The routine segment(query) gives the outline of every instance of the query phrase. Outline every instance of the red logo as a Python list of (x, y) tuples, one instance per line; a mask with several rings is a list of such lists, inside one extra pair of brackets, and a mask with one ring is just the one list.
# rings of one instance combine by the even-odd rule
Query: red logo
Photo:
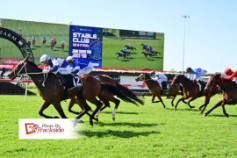
[(25, 123), (25, 126), (26, 134), (31, 134), (36, 132), (36, 129), (38, 125), (33, 123)]

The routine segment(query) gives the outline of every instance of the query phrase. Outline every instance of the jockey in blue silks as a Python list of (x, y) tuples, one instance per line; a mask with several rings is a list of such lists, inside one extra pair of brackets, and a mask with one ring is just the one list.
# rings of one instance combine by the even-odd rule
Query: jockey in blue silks
[(60, 85), (62, 85), (66, 83), (67, 81), (63, 76), (63, 75), (67, 75), (71, 74), (71, 69), (69, 64), (65, 59), (57, 58), (50, 58), (47, 54), (43, 54), (40, 59), (40, 62), (44, 64), (45, 65), (50, 67), (50, 69), (44, 69), (43, 72), (46, 73), (55, 73), (56, 75), (60, 80)]
[(71, 73), (76, 74), (88, 74), (92, 71), (94, 67), (93, 63), (90, 62), (86, 60), (82, 60), (79, 62), (78, 60), (74, 61), (74, 58), (72, 56), (68, 56), (66, 59), (66, 60), (70, 65), (71, 69)]

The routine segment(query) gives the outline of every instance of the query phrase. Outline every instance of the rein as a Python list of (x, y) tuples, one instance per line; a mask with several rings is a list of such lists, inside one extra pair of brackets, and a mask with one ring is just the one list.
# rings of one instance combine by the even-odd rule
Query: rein
[[(43, 88), (45, 86), (45, 82), (48, 77), (48, 73), (41, 72), (37, 72), (29, 73), (28, 74), (26, 66), (27, 62), (23, 61), (25, 62), (23, 62), (24, 64), (16, 74), (15, 69), (14, 70), (14, 76), (17, 75), (15, 76), (22, 75), (33, 75), (44, 74), (44, 79), (42, 83)], [(24, 69), (25, 69), (25, 73), (19, 73)]]

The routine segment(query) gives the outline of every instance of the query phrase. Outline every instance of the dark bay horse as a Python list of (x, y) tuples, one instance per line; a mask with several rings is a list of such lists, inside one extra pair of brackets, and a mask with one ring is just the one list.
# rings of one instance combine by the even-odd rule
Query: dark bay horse
[(132, 46), (126, 45), (125, 46), (126, 48), (132, 50), (130, 51), (136, 50), (136, 48)]
[(205, 88), (205, 90), (210, 91), (214, 88), (212, 87), (219, 86), (221, 88), (222, 92), (222, 99), (208, 111), (203, 115), (206, 116), (216, 108), (220, 106), (222, 106), (223, 112), (227, 118), (228, 117), (229, 117), (225, 109), (225, 106), (226, 104), (231, 105), (237, 104), (237, 87), (236, 83), (231, 80), (223, 80), (219, 74), (215, 74), (217, 75), (212, 75), (209, 79), (207, 84)]
[[(121, 101), (113, 96), (115, 95), (121, 99), (126, 102), (129, 102), (134, 104), (137, 105), (136, 101), (137, 102), (143, 105), (144, 103), (143, 101), (138, 98), (137, 97), (132, 91), (113, 80), (110, 76), (106, 75), (99, 75), (99, 80), (102, 86), (101, 92), (99, 96), (99, 98), (104, 104), (104, 105), (98, 112), (95, 117), (98, 118), (98, 116), (99, 112), (103, 111), (106, 107), (110, 107), (110, 101), (114, 103), (115, 105), (114, 111), (113, 111), (112, 115), (112, 119), (115, 120), (115, 114), (119, 106), (120, 102)], [(76, 103), (79, 103), (74, 99), (73, 101), (73, 98), (70, 102), (69, 107), (69, 111), (74, 113), (77, 114), (77, 112), (73, 111), (72, 110), (73, 105)], [(108, 85), (113, 87), (112, 93), (103, 87), (109, 86)]]
[[(39, 90), (40, 92), (41, 97), (43, 98), (44, 102), (39, 112), (40, 115), (47, 118), (58, 118), (57, 116), (53, 117), (44, 114), (43, 111), (51, 104), (53, 104), (55, 108), (58, 112), (62, 118), (67, 118), (62, 109), (60, 102), (65, 99), (64, 96), (64, 88), (63, 86), (59, 86), (59, 81), (57, 77), (53, 74), (51, 73), (48, 74), (42, 73), (42, 69), (38, 68), (37, 65), (25, 58), (24, 60), (19, 63), (18, 64), (10, 73), (8, 76), (13, 80), (16, 76), (24, 74), (28, 74)], [(90, 117), (90, 124), (93, 125), (93, 123), (92, 119), (94, 119), (94, 116), (101, 107), (102, 103), (96, 99), (96, 96), (98, 96), (101, 90), (101, 87), (99, 81), (94, 78), (90, 75), (86, 74), (83, 74), (83, 86), (75, 87), (68, 90), (68, 98), (73, 98), (76, 96), (81, 105), (86, 110), (79, 114), (77, 118), (78, 119), (84, 115), (89, 109), (90, 111), (90, 107), (87, 106), (86, 101), (87, 100), (92, 103), (96, 105), (96, 109)]]
[[(138, 82), (139, 81), (144, 81), (148, 87), (149, 88), (149, 92), (152, 96), (152, 103), (156, 103), (161, 102), (164, 108), (166, 107), (161, 97), (161, 89), (160, 84), (156, 81), (155, 81), (151, 78), (149, 74), (145, 73), (140, 74), (135, 80)], [(154, 101), (156, 96), (157, 98), (158, 96), (159, 101)]]
[(202, 105), (199, 109), (201, 110), (202, 106), (203, 108), (202, 112), (204, 111), (206, 107), (209, 102), (211, 97), (219, 92), (219, 91), (218, 87), (213, 88), (211, 91), (205, 91), (204, 89), (200, 95), (200, 88), (197, 82), (195, 81), (193, 81), (187, 78), (183, 75), (176, 75), (173, 80), (171, 84), (171, 87), (175, 85), (177, 85), (182, 84), (183, 88), (183, 95), (177, 102), (175, 106), (175, 112), (177, 109), (178, 104), (180, 101), (184, 101), (186, 99), (190, 98), (190, 99), (187, 104), (190, 108), (194, 108), (194, 106), (191, 106), (190, 103), (197, 98), (201, 96), (205, 96), (205, 100), (204, 105)]

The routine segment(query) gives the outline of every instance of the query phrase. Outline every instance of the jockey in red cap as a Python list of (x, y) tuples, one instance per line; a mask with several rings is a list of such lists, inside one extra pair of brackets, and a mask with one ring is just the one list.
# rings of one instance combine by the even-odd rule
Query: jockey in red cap
[(235, 71), (235, 72), (230, 69), (231, 68), (226, 68), (224, 72), (227, 76), (226, 77), (222, 77), (222, 79), (226, 80), (230, 80), (236, 77), (237, 77), (237, 71)]

